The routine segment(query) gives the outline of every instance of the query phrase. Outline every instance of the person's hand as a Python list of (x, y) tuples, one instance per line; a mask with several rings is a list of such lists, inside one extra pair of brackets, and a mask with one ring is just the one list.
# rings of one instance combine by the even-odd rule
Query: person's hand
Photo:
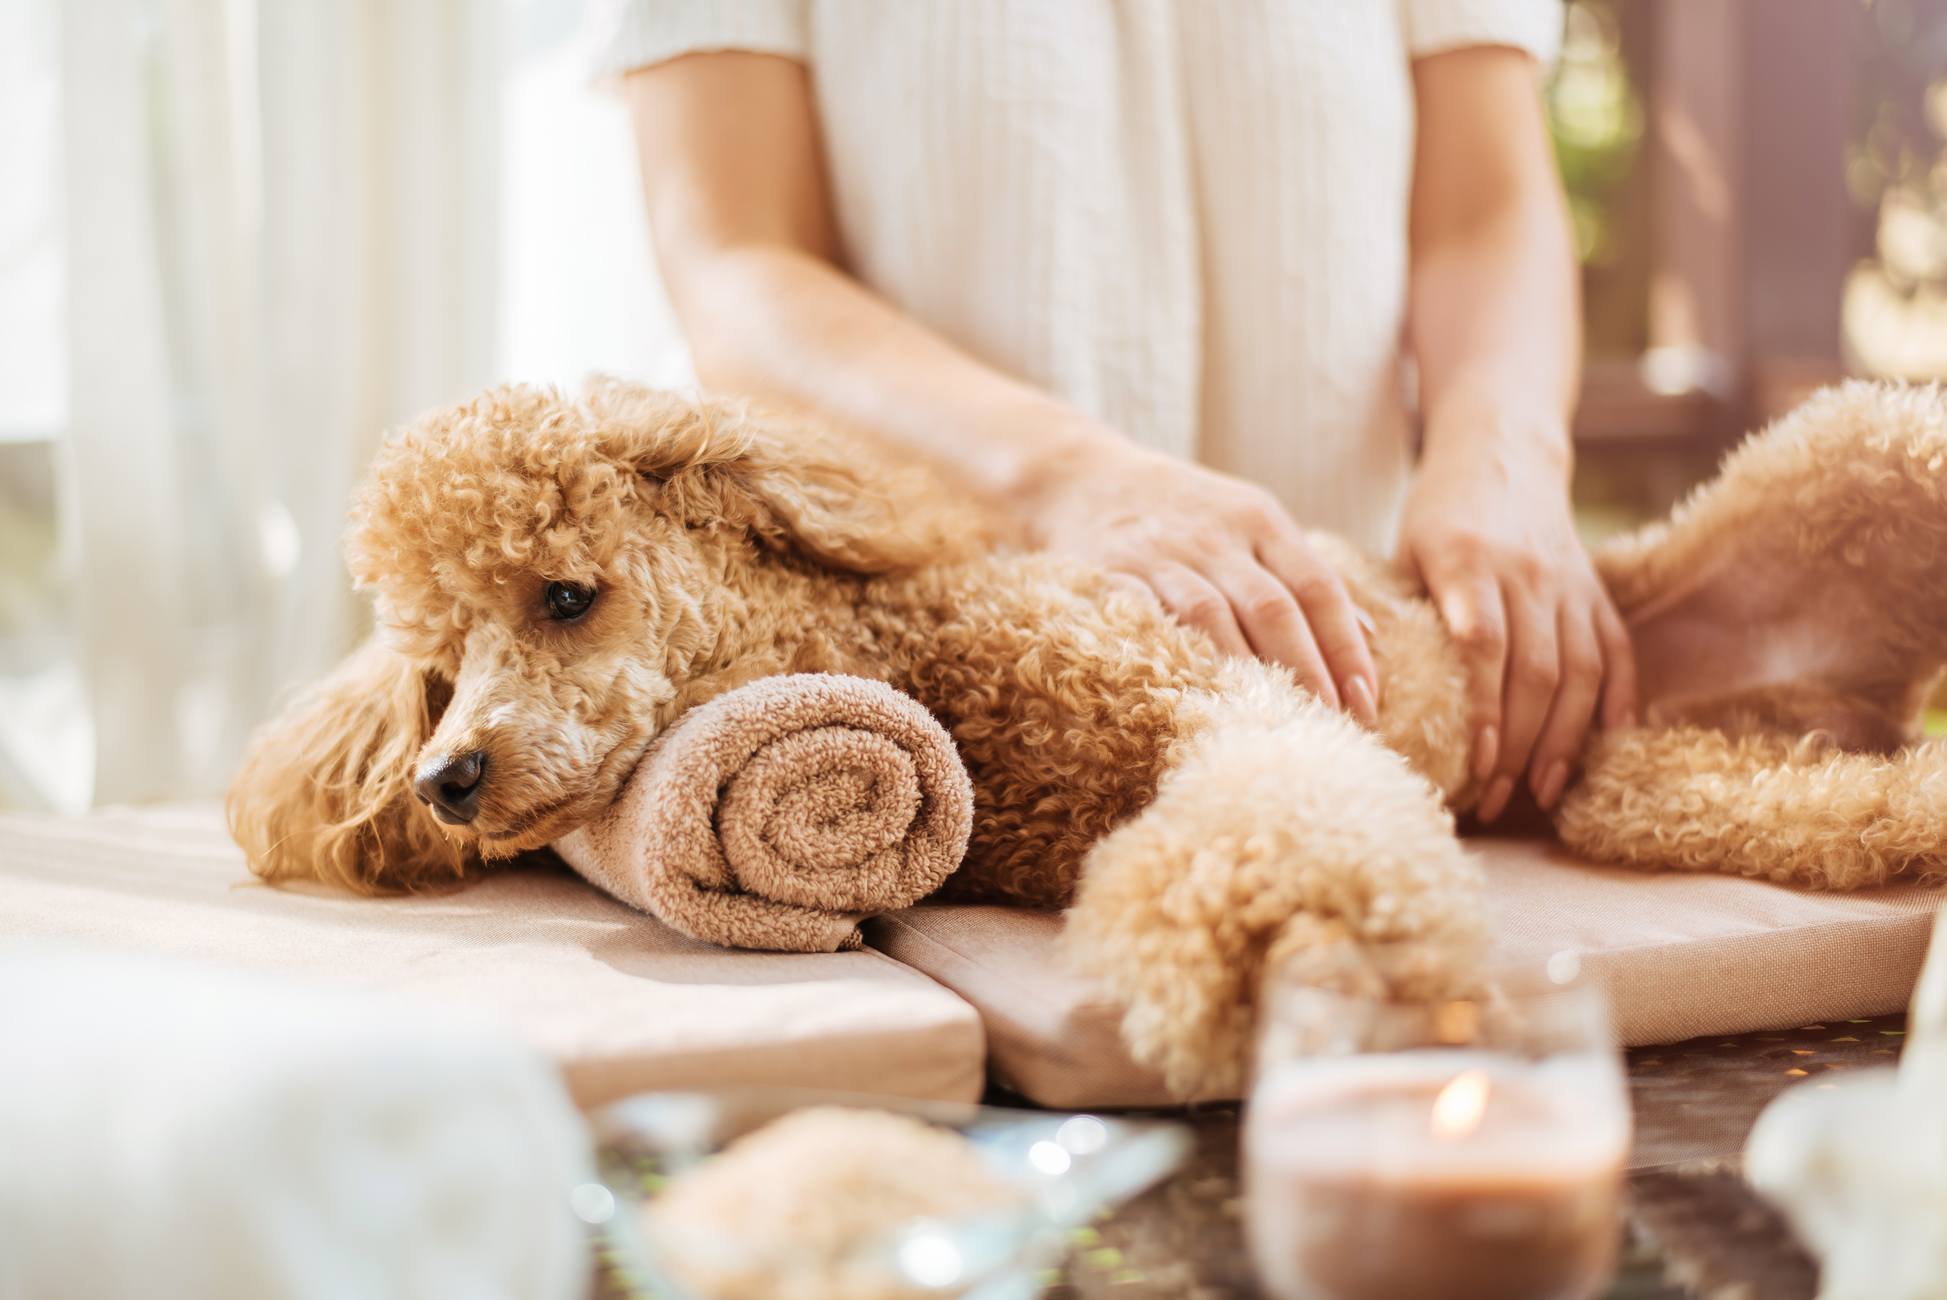
[(1559, 799), (1599, 708), (1604, 727), (1624, 724), (1636, 707), (1635, 673), (1628, 633), (1574, 530), (1566, 483), (1564, 439), (1509, 438), (1503, 430), (1430, 429), (1425, 453), (1406, 504), (1399, 557), (1419, 574), (1460, 649), (1468, 669), (1473, 776), (1483, 789), (1476, 815), (1490, 823), (1503, 812), (1525, 769), (1537, 803), (1547, 810)]
[(1082, 557), (1148, 587), (1181, 622), (1205, 631), (1227, 653), (1261, 658), (1290, 667), (1300, 684), (1334, 707), (1343, 707), (1369, 726), (1376, 722), (1379, 684), (1358, 611), (1338, 574), (1313, 551), (1299, 528), (1270, 493), (1249, 483), (1128, 444), (1112, 434), (1092, 438), (1050, 473), (1025, 505), (1023, 523), (1032, 544)]

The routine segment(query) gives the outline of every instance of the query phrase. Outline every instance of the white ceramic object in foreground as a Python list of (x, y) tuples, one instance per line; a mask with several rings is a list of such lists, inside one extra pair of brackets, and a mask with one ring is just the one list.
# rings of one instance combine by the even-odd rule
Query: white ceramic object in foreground
[(1824, 1086), (1802, 1085), (1777, 1098), (1761, 1116), (1747, 1144), (1744, 1169), (1751, 1184), (1783, 1209), (1806, 1244), (1821, 1259), (1821, 1300), (1947, 1300), (1947, 909), (1937, 922), (1931, 952), (1912, 1005), (1905, 1053), (1897, 1070), (1866, 1071)]
[(570, 1190), (594, 1176), (587, 1131), (550, 1064), (497, 1029), (394, 996), (317, 986), (207, 964), (102, 950), (0, 944), (0, 1300), (301, 1300), (315, 1296), (368, 1300), (573, 1300), (585, 1293), (590, 1261), (583, 1227), (571, 1213)]

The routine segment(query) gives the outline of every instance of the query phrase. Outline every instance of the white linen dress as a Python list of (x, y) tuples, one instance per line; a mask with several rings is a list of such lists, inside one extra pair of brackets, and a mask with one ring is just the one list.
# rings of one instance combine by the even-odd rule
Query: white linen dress
[(1516, 46), (1545, 64), (1556, 52), (1563, 16), (1561, 0), (617, 0), (604, 20), (602, 71), (615, 74), (706, 49), (764, 52), (802, 61), (810, 69), (833, 205), (849, 271), (904, 312), (978, 358), (1056, 393), (1143, 443), (1250, 478), (1275, 492), (1303, 526), (1334, 529), (1377, 551), (1392, 548), (1412, 455), (1400, 366), (1415, 116), (1410, 67), (1413, 58), (1472, 44)]

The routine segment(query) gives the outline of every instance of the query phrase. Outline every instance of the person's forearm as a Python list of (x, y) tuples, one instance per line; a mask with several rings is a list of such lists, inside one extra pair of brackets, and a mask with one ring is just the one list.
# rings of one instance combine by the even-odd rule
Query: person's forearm
[(1568, 430), (1579, 382), (1579, 290), (1566, 211), (1530, 57), (1510, 47), (1460, 48), (1418, 60), (1412, 65), (1418, 114), (1410, 228), (1409, 344), (1418, 364), (1426, 457), (1435, 469), (1469, 457), (1559, 470), (1564, 482), (1571, 459)]
[(1445, 51), (1414, 63), (1418, 125), (1411, 223), (1410, 343), (1420, 367), (1424, 446), (1401, 526), (1401, 553), (1426, 586), (1465, 663), (1479, 818), (1492, 823), (1524, 780), (1540, 807), (1559, 800), (1595, 717), (1619, 724), (1634, 708), (1628, 637), (1576, 536), (1570, 504), (1570, 423), (1579, 379), (1578, 294), (1564, 201), (1552, 157), (1531, 58), (1516, 49), (1488, 46)]
[(1579, 383), (1580, 334), (1575, 265), (1560, 204), (1552, 194), (1514, 195), (1465, 214), (1416, 249), (1411, 289), (1412, 342), (1419, 369), (1421, 407), (1430, 451), (1441, 438), (1496, 439), (1557, 459), (1565, 472), (1570, 460), (1568, 431)]
[(1057, 399), (970, 357), (900, 313), (826, 261), (801, 250), (779, 245), (747, 244), (692, 258), (671, 288), (687, 330), (700, 380), (711, 388), (745, 393), (884, 437), (946, 466), (962, 481), (992, 502), (1019, 505), (1117, 434)]
[(1026, 521), (1042, 494), (1063, 490), (1067, 468), (1086, 464), (1112, 446), (1130, 447), (1119, 434), (1046, 393), (983, 364), (893, 308), (844, 272), (824, 173), (809, 71), (794, 60), (726, 50), (688, 56), (638, 70), (625, 80), (636, 131), (649, 221), (666, 287), (691, 344), (699, 377), (708, 387), (738, 392), (888, 441), (943, 464), (964, 486)]
[[(961, 351), (846, 275), (825, 173), (810, 70), (794, 60), (747, 52), (709, 50), (641, 68), (626, 78), (657, 260), (704, 383), (812, 414), (943, 462), (970, 496), (986, 498), (1010, 539), (1096, 565), (1143, 590), (1229, 655), (1257, 655), (1284, 665), (1316, 698), (1374, 723), (1380, 684), (1357, 613), (1342, 579), (1265, 489), (1134, 446), (1115, 429)], [(965, 267), (941, 267), (941, 275), (969, 274)]]

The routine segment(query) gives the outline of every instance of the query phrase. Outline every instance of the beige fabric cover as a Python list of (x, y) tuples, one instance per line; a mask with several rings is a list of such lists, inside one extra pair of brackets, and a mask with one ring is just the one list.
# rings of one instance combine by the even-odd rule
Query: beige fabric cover
[(564, 873), (512, 871), (449, 894), (374, 900), (319, 889), (276, 890), (253, 881), (214, 807), (186, 807), (65, 819), (18, 814), (0, 815), (0, 937), (54, 940), (181, 956), (399, 993), (503, 1024), (556, 1059), (576, 1101), (587, 1107), (647, 1088), (750, 1083), (799, 1085), (933, 1099), (972, 1100), (982, 1091), (983, 1034), (975, 1011), (936, 984), (872, 951), (812, 955), (729, 952), (680, 935)]
[[(1925, 954), (1932, 915), (1947, 890), (1909, 885), (1851, 896), (1807, 893), (1737, 878), (1596, 868), (1576, 863), (1546, 841), (1478, 840), (1497, 925), (1497, 960), (1539, 965), (1559, 951), (1578, 954), (1583, 971), (1609, 987), (1623, 1041), (1635, 1045), (1898, 1011), (1907, 1003)], [(987, 1025), (991, 1068), (998, 1082), (1051, 1107), (1157, 1105), (1168, 1099), (1158, 1079), (1129, 1060), (1117, 1035), (1118, 1012), (1085, 982), (1063, 973), (1054, 954), (1059, 916), (986, 907), (922, 905), (866, 924), (868, 941), (895, 959), (927, 973), (980, 1008)]]

